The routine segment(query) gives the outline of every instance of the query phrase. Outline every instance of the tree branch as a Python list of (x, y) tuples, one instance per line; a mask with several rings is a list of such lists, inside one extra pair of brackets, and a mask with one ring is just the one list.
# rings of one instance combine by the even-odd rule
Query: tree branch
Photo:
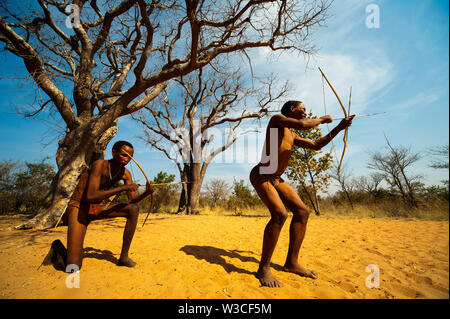
[(17, 51), (17, 55), (22, 58), (27, 69), (39, 87), (51, 98), (67, 125), (69, 129), (75, 128), (78, 124), (78, 121), (69, 101), (62, 91), (50, 80), (45, 69), (44, 64), (33, 47), (30, 45), (21, 37), (10, 28), (5, 22), (1, 16), (0, 18), (0, 33), (4, 35), (7, 38)]

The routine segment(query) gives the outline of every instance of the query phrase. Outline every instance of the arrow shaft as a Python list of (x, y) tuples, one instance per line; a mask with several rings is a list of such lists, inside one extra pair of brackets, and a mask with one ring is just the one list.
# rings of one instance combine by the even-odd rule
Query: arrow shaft
[[(167, 183), (153, 183), (150, 185), (155, 186), (169, 185), (172, 184), (185, 184), (190, 182), (169, 182)], [(138, 186), (145, 186), (147, 185), (138, 184)]]
[[(356, 115), (355, 118), (366, 117), (374, 116), (377, 115), (384, 114), (387, 112), (383, 112), (379, 113), (366, 114), (362, 115)], [(342, 120), (346, 118), (344, 117), (340, 117), (342, 118), (333, 118), (333, 122), (335, 120)]]

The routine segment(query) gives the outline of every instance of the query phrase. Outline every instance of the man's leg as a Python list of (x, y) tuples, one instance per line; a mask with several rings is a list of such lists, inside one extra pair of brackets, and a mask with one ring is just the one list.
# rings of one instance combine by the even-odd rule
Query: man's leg
[(127, 219), (123, 235), (123, 243), (121, 253), (117, 265), (120, 266), (134, 267), (136, 264), (128, 255), (130, 246), (135, 232), (138, 219), (138, 207), (133, 204), (124, 205), (126, 204), (120, 204), (112, 207), (107, 210), (101, 212), (94, 220), (105, 219), (120, 217), (126, 217)]
[(88, 223), (85, 219), (79, 218), (79, 214), (83, 214), (79, 208), (70, 206), (67, 208), (68, 222), (67, 245), (67, 255), (66, 266), (71, 265), (77, 265), (79, 269), (81, 269), (82, 263), (82, 257), (83, 245)]
[(262, 253), (259, 268), (257, 272), (257, 276), (263, 286), (274, 287), (281, 287), (281, 283), (274, 277), (270, 270), (270, 262), (282, 228), (287, 217), (287, 212), (274, 186), (269, 181), (261, 182), (257, 173), (253, 169), (250, 178), (251, 182), (257, 193), (263, 202), (268, 208), (271, 214), (271, 218), (266, 226), (264, 231)]
[(307, 223), (309, 215), (309, 210), (292, 187), (284, 182), (278, 185), (277, 189), (283, 201), (286, 205), (293, 213), (293, 217), (290, 226), (290, 236), (288, 252), (285, 264), (283, 268), (285, 271), (295, 273), (301, 276), (309, 277), (314, 279), (318, 278), (314, 271), (307, 269), (298, 263), (299, 252), (305, 235)]

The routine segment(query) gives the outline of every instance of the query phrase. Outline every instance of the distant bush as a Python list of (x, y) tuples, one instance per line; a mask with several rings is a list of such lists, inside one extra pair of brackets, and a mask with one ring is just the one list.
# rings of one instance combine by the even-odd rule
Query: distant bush
[(26, 162), (22, 163), (18, 161), (8, 160), (0, 162), (0, 213), (22, 213), (33, 214), (43, 207), (50, 188), (51, 183), (56, 173), (53, 166), (45, 161), (49, 160), (45, 157), (42, 161), (35, 163)]
[[(157, 213), (166, 211), (170, 211), (177, 207), (180, 198), (179, 185), (168, 184), (170, 185), (160, 185), (154, 187), (152, 213)], [(153, 179), (152, 183), (157, 184), (166, 183), (170, 183), (174, 182), (175, 178), (175, 174), (167, 174), (166, 172), (160, 171)], [(148, 196), (137, 204), (140, 209), (140, 213), (146, 212), (150, 209), (152, 197)], [(144, 186), (138, 190), (141, 192), (145, 191)]]
[(429, 187), (421, 187), (416, 195), (417, 207), (410, 205), (404, 201), (401, 195), (393, 189), (389, 190), (380, 188), (372, 192), (364, 192), (360, 190), (353, 190), (349, 193), (355, 205), (354, 210), (349, 206), (344, 194), (339, 192), (325, 198), (321, 202), (326, 215), (327, 211), (333, 214), (338, 214), (342, 216), (379, 217), (418, 218), (429, 219), (448, 220), (449, 214), (449, 196), (448, 187), (438, 186), (431, 186)]
[(259, 205), (264, 205), (260, 199), (257, 195), (253, 193), (249, 186), (244, 185), (244, 180), (240, 180), (239, 182), (235, 180), (233, 183), (233, 188), (232, 195), (228, 198), (227, 205), (227, 209), (234, 211), (236, 215), (242, 214), (242, 210), (245, 210), (253, 208)]

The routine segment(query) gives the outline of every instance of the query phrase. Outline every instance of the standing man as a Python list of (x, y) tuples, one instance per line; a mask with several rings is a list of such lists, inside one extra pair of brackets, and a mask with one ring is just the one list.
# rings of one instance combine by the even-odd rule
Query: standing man
[(284, 271), (291, 272), (306, 277), (317, 279), (316, 273), (303, 267), (298, 262), (299, 251), (305, 234), (309, 210), (292, 187), (284, 181), (281, 177), (287, 167), (291, 153), (291, 149), (293, 145), (304, 148), (319, 150), (330, 142), (338, 133), (351, 125), (354, 115), (342, 120), (329, 134), (316, 141), (312, 141), (301, 138), (289, 129), (307, 130), (321, 124), (333, 122), (331, 116), (326, 115), (316, 119), (307, 119), (305, 105), (300, 101), (288, 101), (283, 106), (280, 114), (275, 115), (270, 119), (267, 129), (261, 162), (254, 167), (250, 174), (250, 180), (258, 195), (270, 211), (271, 218), (266, 227), (264, 233), (262, 252), (259, 268), (257, 272), (257, 276), (263, 286), (274, 287), (281, 287), (280, 283), (273, 275), (270, 270), (270, 261), (284, 223), (287, 217), (287, 208), (291, 210), (293, 214), (290, 230), (289, 248), (286, 261), (283, 268)]
[[(117, 265), (121, 266), (134, 267), (136, 263), (129, 258), (128, 254), (132, 239), (134, 235), (138, 219), (138, 208), (136, 203), (153, 193), (153, 187), (148, 182), (146, 185), (146, 191), (138, 196), (134, 195), (139, 185), (133, 183), (130, 172), (125, 167), (131, 159), (128, 154), (132, 156), (134, 152), (133, 147), (129, 142), (123, 141), (117, 141), (112, 148), (112, 159), (108, 160), (98, 160), (93, 163), (90, 169), (82, 173), (79, 183), (68, 205), (67, 211), (68, 219), (67, 250), (67, 256), (66, 265), (77, 265), (80, 270), (82, 263), (82, 257), (83, 243), (88, 224), (94, 220), (122, 217), (127, 219), (123, 235), (123, 243), (121, 253)], [(108, 199), (124, 191), (127, 192), (129, 203), (117, 204), (109, 205)], [(116, 183), (123, 179), (124, 185), (114, 187)]]

